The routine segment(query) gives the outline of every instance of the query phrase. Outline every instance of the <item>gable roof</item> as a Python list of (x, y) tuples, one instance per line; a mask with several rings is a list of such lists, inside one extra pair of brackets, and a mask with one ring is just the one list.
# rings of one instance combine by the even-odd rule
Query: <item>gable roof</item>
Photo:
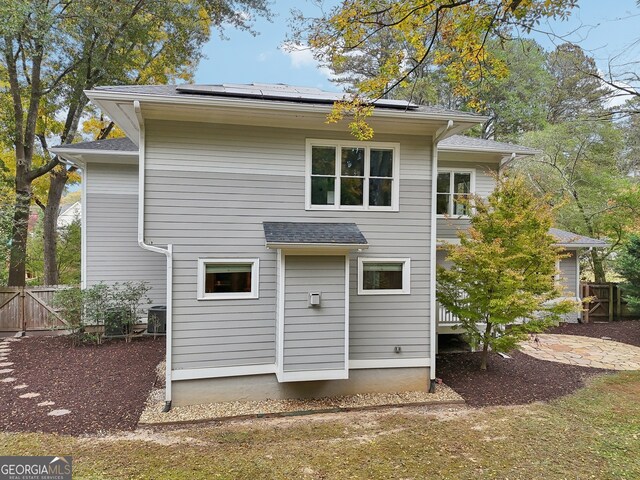
[(267, 247), (290, 246), (344, 246), (361, 248), (368, 246), (368, 242), (355, 223), (330, 223), (308, 222), (263, 222), (263, 227)]
[(444, 151), (478, 151), (508, 154), (525, 155), (534, 155), (542, 152), (529, 147), (519, 145), (491, 140), (477, 138), (461, 135), (453, 135), (438, 143), (438, 149)]
[(605, 241), (577, 234), (567, 231), (555, 228), (550, 228), (549, 233), (555, 237), (558, 241), (557, 245), (562, 247), (599, 248), (607, 247), (610, 245)]

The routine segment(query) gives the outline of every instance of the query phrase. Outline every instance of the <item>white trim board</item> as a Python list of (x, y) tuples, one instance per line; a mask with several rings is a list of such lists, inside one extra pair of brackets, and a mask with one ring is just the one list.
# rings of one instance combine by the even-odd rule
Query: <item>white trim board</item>
[(350, 378), (348, 369), (337, 369), (335, 370), (312, 370), (283, 372), (278, 378), (278, 383), (328, 380), (342, 380)]
[(351, 360), (350, 361), (350, 369), (369, 369), (392, 368), (421, 367), (430, 367), (431, 363), (429, 358), (425, 357), (420, 357), (418, 358), (406, 358), (384, 359)]
[(172, 371), (172, 380), (188, 380), (229, 377), (238, 376), (268, 374), (276, 373), (276, 366), (273, 364), (262, 364), (258, 365), (233, 366), (229, 367), (218, 367), (191, 369), (180, 369)]

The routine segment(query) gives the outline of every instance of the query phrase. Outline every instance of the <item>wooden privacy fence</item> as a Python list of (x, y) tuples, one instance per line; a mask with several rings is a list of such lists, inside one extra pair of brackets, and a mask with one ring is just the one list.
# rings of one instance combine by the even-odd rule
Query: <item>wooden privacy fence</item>
[(582, 322), (587, 323), (597, 321), (613, 321), (633, 317), (627, 308), (627, 304), (624, 298), (624, 294), (618, 283), (581, 283), (581, 298), (591, 297), (591, 301), (584, 304), (582, 315)]
[(66, 322), (52, 306), (52, 302), (55, 292), (65, 287), (62, 286), (43, 286), (41, 287), (0, 287), (0, 332), (37, 331), (66, 328)]

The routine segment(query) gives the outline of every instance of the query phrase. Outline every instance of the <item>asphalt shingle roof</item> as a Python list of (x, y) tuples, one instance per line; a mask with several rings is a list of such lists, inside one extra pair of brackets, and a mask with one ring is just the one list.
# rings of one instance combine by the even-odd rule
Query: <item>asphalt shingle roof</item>
[(535, 155), (535, 154), (539, 153), (538, 150), (528, 147), (514, 144), (483, 139), (460, 135), (453, 135), (443, 140), (438, 144), (439, 148), (446, 149), (469, 149), (489, 150), (501, 153), (514, 153)]
[(366, 239), (355, 223), (326, 223), (304, 222), (263, 222), (264, 233), (267, 244), (328, 244), (357, 245), (367, 245)]
[(558, 240), (558, 245), (565, 246), (579, 245), (589, 247), (607, 247), (608, 243), (604, 241), (585, 236), (580, 235), (570, 232), (555, 228), (551, 228), (548, 232)]
[[(125, 93), (145, 95), (155, 95), (171, 97), (195, 97), (218, 96), (243, 98), (249, 95), (267, 101), (282, 101), (326, 104), (342, 99), (345, 94), (337, 92), (329, 92), (314, 88), (298, 87), (282, 84), (238, 84), (196, 85), (185, 84), (181, 85), (139, 85), (117, 86), (100, 86), (95, 88), (96, 91), (108, 91), (116, 93)], [(420, 106), (412, 103), (396, 100), (381, 99), (375, 103), (378, 108), (390, 108), (430, 114), (463, 115), (470, 117), (477, 117), (479, 122), (487, 118), (477, 114), (448, 109), (437, 106)], [(257, 97), (255, 92), (261, 92)]]
[(66, 150), (86, 150), (107, 151), (138, 152), (138, 146), (133, 143), (130, 139), (125, 137), (126, 138), (116, 138), (70, 144), (60, 145), (55, 148), (62, 148)]

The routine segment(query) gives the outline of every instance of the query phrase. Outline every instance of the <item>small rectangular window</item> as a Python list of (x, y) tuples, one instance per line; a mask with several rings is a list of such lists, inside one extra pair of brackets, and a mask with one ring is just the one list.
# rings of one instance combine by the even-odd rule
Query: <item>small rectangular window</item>
[(389, 294), (410, 294), (410, 259), (389, 259), (367, 258), (360, 257), (358, 260), (358, 295)]
[(258, 298), (258, 259), (199, 259), (198, 266), (198, 300), (215, 299), (229, 299)]

